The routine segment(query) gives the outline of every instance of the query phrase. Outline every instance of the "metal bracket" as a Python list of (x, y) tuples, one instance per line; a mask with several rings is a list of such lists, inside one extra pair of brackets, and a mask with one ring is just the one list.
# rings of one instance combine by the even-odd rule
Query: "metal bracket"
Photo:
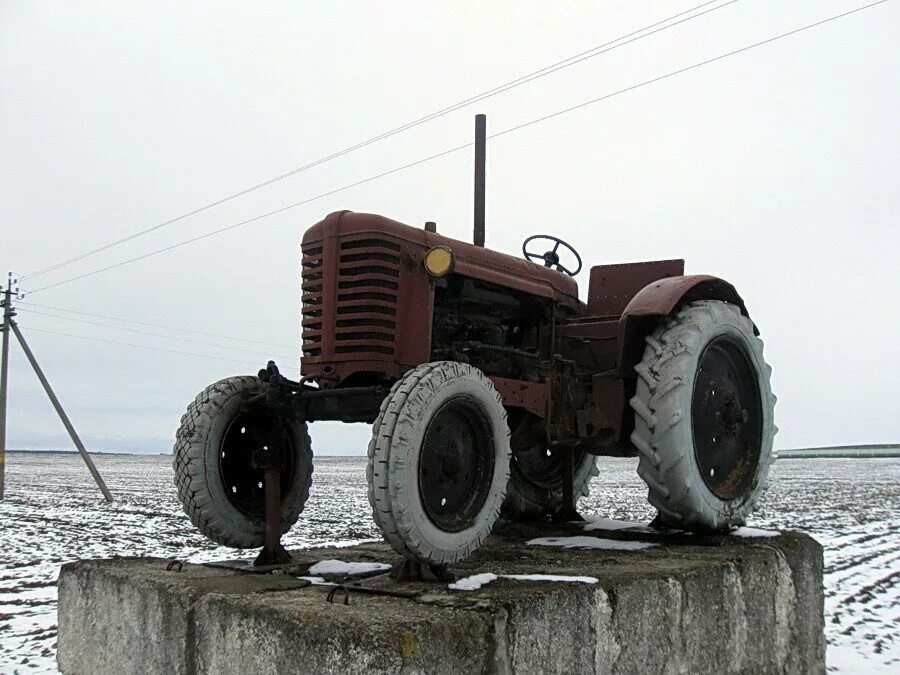
[(558, 450), (562, 453), (563, 463), (561, 468), (562, 476), (562, 504), (560, 510), (553, 517), (553, 521), (558, 522), (584, 521), (584, 518), (577, 512), (576, 503), (577, 496), (575, 495), (574, 484), (575, 464), (574, 460), (575, 450), (574, 446), (570, 445), (564, 445)]
[(432, 565), (418, 561), (414, 561), (409, 559), (404, 559), (402, 563), (396, 564), (390, 573), (390, 578), (396, 581), (405, 582), (436, 582), (447, 583), (456, 581), (456, 575), (449, 571), (446, 566)]
[(337, 585), (330, 590), (326, 597), (326, 601), (335, 605), (335, 598), (341, 593), (343, 600), (338, 604), (349, 605), (350, 603), (349, 599), (351, 593), (355, 593), (411, 599), (415, 599), (421, 595), (423, 591), (394, 589), (366, 586), (360, 585), (358, 582), (350, 585), (345, 584)]
[(348, 422), (374, 422), (380, 402), (388, 394), (388, 388), (380, 385), (355, 387), (323, 388), (313, 386), (309, 383), (320, 375), (310, 374), (295, 382), (281, 375), (276, 364), (270, 360), (265, 368), (258, 372), (259, 379), (268, 384), (266, 391), (244, 401), (247, 408), (263, 405), (271, 412), (286, 418), (307, 422), (319, 420), (337, 420)]
[[(257, 464), (260, 468), (264, 468), (265, 512), (265, 545), (253, 563), (255, 567), (287, 564), (292, 560), (291, 556), (281, 543), (281, 505), (280, 474), (278, 468), (274, 468), (270, 465), (263, 466)], [(278, 453), (267, 453), (266, 457), (272, 456)]]

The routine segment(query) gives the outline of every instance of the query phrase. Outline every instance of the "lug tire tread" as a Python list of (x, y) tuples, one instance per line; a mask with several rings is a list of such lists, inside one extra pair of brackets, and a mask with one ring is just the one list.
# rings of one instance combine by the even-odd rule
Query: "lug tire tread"
[[(194, 525), (207, 537), (217, 543), (236, 548), (251, 548), (263, 545), (264, 523), (260, 523), (260, 528), (250, 531), (221, 508), (210, 491), (206, 467), (206, 456), (209, 451), (209, 436), (214, 420), (222, 413), (229, 401), (245, 392), (259, 392), (263, 384), (255, 376), (234, 376), (215, 382), (199, 393), (183, 415), (176, 436), (173, 452), (174, 481), (182, 507)], [(297, 522), (309, 495), (313, 472), (311, 441), (305, 423), (296, 423), (295, 431), (301, 439), (301, 456), (296, 459), (307, 466), (307, 481), (282, 504), (282, 529), (285, 533)]]
[(757, 473), (760, 477), (756, 491), (735, 510), (714, 507), (699, 494), (707, 486), (684, 478), (691, 475), (685, 464), (694, 461), (692, 448), (678, 440), (691, 425), (690, 410), (684, 408), (683, 388), (692, 385), (686, 381), (686, 374), (692, 373), (700, 348), (700, 334), (703, 328), (726, 321), (737, 322), (750, 348), (765, 366), (758, 376), (763, 382), (763, 406), (770, 421), (775, 400), (768, 383), (772, 369), (763, 361), (763, 343), (754, 333), (753, 323), (735, 305), (715, 300), (700, 300), (683, 306), (673, 316), (663, 320), (654, 333), (646, 338), (646, 346), (642, 361), (634, 368), (637, 375), (636, 393), (629, 403), (635, 415), (635, 427), (631, 440), (639, 456), (638, 474), (648, 486), (648, 500), (659, 512), (663, 523), (668, 526), (701, 531), (720, 530), (743, 524), (765, 489), (769, 469), (777, 455), (771, 448), (771, 438), (778, 429), (773, 424), (768, 435), (768, 449), (764, 444)]

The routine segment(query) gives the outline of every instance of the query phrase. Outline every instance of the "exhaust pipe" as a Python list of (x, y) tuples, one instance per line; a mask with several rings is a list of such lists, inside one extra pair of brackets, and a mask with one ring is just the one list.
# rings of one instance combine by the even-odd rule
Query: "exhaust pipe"
[(475, 118), (475, 156), (474, 179), (474, 227), (473, 242), (476, 246), (484, 247), (485, 243), (485, 175), (486, 153), (486, 115), (478, 114)]

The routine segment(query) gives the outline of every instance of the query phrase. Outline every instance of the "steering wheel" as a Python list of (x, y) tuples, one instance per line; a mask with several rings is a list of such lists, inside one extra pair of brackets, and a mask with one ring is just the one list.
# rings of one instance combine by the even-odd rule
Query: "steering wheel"
[[(529, 236), (523, 243), (522, 251), (524, 255), (528, 260), (533, 262), (542, 261), (545, 267), (549, 268), (553, 268), (568, 275), (573, 277), (581, 271), (582, 267), (582, 260), (576, 250), (568, 243), (556, 237), (549, 235), (539, 235)], [(560, 258), (557, 251), (561, 245), (569, 250), (574, 256), (577, 261), (577, 267), (573, 272), (560, 264)], [(530, 241), (544, 239), (554, 243), (553, 248), (542, 254), (529, 251), (527, 247)]]

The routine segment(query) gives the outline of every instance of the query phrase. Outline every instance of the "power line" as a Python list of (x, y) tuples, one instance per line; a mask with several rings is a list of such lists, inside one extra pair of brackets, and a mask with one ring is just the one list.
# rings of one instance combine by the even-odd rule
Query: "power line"
[(642, 82), (606, 95), (601, 96), (498, 132), (489, 137), (493, 138), (516, 131), (602, 101), (613, 97), (693, 70), (730, 57), (799, 33), (834, 21), (884, 3), (889, 0), (877, 0), (877, 1), (827, 18), (734, 50)]
[(471, 141), (407, 164), (329, 191), (240, 222), (182, 241), (160, 249), (71, 278), (29, 291), (29, 293), (35, 293), (91, 276), (178, 248), (272, 216), (381, 178), (453, 153), (471, 146)]
[[(685, 73), (768, 44), (776, 41), (831, 22), (884, 3), (889, 0), (878, 0), (873, 2), (766, 39), (719, 55), (589, 100), (511, 127), (487, 136), (493, 138), (505, 135), (588, 106)], [(130, 259), (110, 265), (33, 290), (32, 294), (66, 284), (151, 257), (225, 232), (263, 219), (407, 169), (462, 150), (471, 146), (472, 141), (457, 146), (369, 177), (243, 221), (238, 222)]]
[(19, 305), (24, 304), (29, 307), (35, 307), (80, 315), (132, 324), (207, 336), (217, 338), (226, 339), (278, 348), (295, 349), (297, 345), (286, 345), (209, 332), (175, 326), (134, 320), (102, 314), (90, 313), (76, 310), (21, 301)]
[(76, 322), (99, 327), (106, 328), (166, 339), (215, 348), (230, 350), (270, 357), (275, 356), (282, 358), (292, 359), (297, 358), (297, 355), (271, 354), (264, 352), (259, 352), (232, 346), (211, 343), (174, 336), (167, 335), (125, 327), (106, 324), (88, 320), (71, 317), (57, 315), (28, 308), (19, 307), (19, 311), (31, 312), (31, 314)]
[(160, 223), (23, 276), (22, 280), (39, 276), (148, 234), (262, 188), (393, 136), (478, 102), (488, 99), (517, 87), (613, 50), (730, 5), (739, 0), (732, 0), (672, 23), (667, 23), (721, 0), (710, 0), (687, 10), (678, 13), (637, 30), (542, 68), (406, 123), (361, 142), (219, 199)]
[(102, 343), (120, 345), (157, 351), (181, 355), (205, 358), (259, 366), (259, 362), (252, 362), (224, 357), (180, 351), (140, 344), (106, 339), (81, 335), (36, 328), (28, 326), (28, 331), (44, 333), (75, 338)]

